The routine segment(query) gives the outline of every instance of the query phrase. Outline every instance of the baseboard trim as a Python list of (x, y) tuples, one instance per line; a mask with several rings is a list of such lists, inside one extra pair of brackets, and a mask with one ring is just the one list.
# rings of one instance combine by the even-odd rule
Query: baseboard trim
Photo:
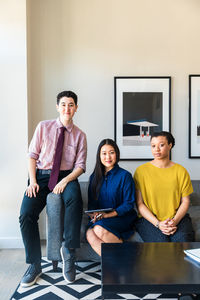
[[(17, 249), (24, 248), (24, 244), (23, 243), (22, 238), (13, 238), (11, 237), (7, 238), (3, 237), (5, 238), (0, 238), (0, 249)], [(41, 245), (46, 245), (46, 239), (41, 239)]]
[(3, 237), (5, 238), (0, 238), (0, 249), (4, 249), (5, 248), (9, 249), (16, 248), (24, 248), (23, 242), (21, 238), (19, 238), (11, 237), (7, 238)]

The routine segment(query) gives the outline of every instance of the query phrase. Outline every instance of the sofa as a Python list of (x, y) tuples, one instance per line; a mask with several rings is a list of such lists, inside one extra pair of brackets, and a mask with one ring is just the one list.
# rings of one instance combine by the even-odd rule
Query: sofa
[[(56, 269), (58, 261), (62, 260), (61, 259), (60, 252), (60, 248), (63, 241), (63, 223), (64, 211), (61, 196), (50, 193), (47, 197), (47, 204), (46, 208), (47, 216), (47, 258), (52, 261), (54, 270)], [(84, 212), (87, 208), (87, 196), (88, 182), (80, 182), (81, 191), (83, 200), (83, 215), (81, 229), (81, 246), (76, 252), (77, 260), (89, 260), (100, 261), (100, 257), (95, 253), (91, 247), (87, 242), (85, 236), (86, 227), (88, 223), (88, 216)], [(191, 195), (191, 204), (189, 209), (189, 213), (192, 219), (193, 225), (195, 232), (196, 241), (200, 241), (200, 180), (193, 180), (192, 182), (194, 191)], [(137, 242), (143, 242), (141, 238), (137, 232), (135, 232), (128, 241)]]

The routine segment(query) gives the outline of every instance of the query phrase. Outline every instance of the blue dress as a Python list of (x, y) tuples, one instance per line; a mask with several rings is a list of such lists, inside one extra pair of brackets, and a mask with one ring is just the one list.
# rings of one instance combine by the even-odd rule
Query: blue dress
[(91, 175), (90, 180), (88, 191), (88, 209), (109, 208), (113, 208), (118, 214), (118, 216), (109, 218), (104, 218), (98, 221), (93, 224), (89, 223), (91, 229), (94, 225), (99, 225), (111, 232), (119, 238), (128, 239), (134, 232), (134, 222), (137, 217), (136, 211), (134, 210), (135, 194), (135, 185), (131, 174), (127, 171), (121, 168), (116, 164), (114, 168), (109, 171), (103, 179), (99, 194), (98, 200), (94, 200), (91, 189), (91, 185), (93, 178), (93, 174)]

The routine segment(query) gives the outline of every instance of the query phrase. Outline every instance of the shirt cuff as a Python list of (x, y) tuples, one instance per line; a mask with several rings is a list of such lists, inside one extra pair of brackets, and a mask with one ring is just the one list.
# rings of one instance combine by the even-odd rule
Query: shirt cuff
[(36, 160), (39, 158), (39, 155), (32, 152), (30, 152), (29, 154), (28, 152), (28, 157), (32, 158)]
[(84, 164), (75, 164), (74, 169), (81, 168), (84, 172), (85, 174), (86, 170), (86, 165)]
[(122, 216), (123, 215), (123, 211), (124, 210), (120, 209), (120, 207), (116, 208), (115, 209), (116, 213), (117, 211), (118, 216)]

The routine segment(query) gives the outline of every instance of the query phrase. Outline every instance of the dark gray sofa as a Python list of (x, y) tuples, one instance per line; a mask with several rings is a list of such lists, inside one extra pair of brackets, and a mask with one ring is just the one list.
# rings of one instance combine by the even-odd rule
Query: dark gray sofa
[[(47, 258), (53, 261), (57, 261), (61, 260), (60, 253), (60, 249), (62, 241), (63, 235), (63, 228), (62, 217), (55, 217), (56, 214), (59, 215), (57, 204), (58, 204), (58, 195), (49, 194), (47, 200), (47, 225), (48, 229), (47, 240)], [(194, 191), (191, 197), (191, 205), (189, 211), (190, 216), (191, 216), (194, 228), (195, 229), (196, 241), (200, 241), (200, 180), (193, 180), (192, 182)], [(92, 249), (85, 239), (85, 232), (86, 226), (88, 222), (88, 217), (84, 212), (83, 215), (81, 230), (81, 248), (77, 250), (77, 260), (99, 260), (98, 256)], [(87, 210), (87, 196), (88, 182), (80, 182), (81, 189), (83, 201), (84, 211)], [(138, 242), (142, 242), (142, 240), (137, 232), (128, 240)], [(63, 210), (60, 206), (61, 214), (63, 216)], [(54, 212), (50, 214), (49, 211), (53, 211)], [(62, 202), (60, 199), (60, 203)]]

